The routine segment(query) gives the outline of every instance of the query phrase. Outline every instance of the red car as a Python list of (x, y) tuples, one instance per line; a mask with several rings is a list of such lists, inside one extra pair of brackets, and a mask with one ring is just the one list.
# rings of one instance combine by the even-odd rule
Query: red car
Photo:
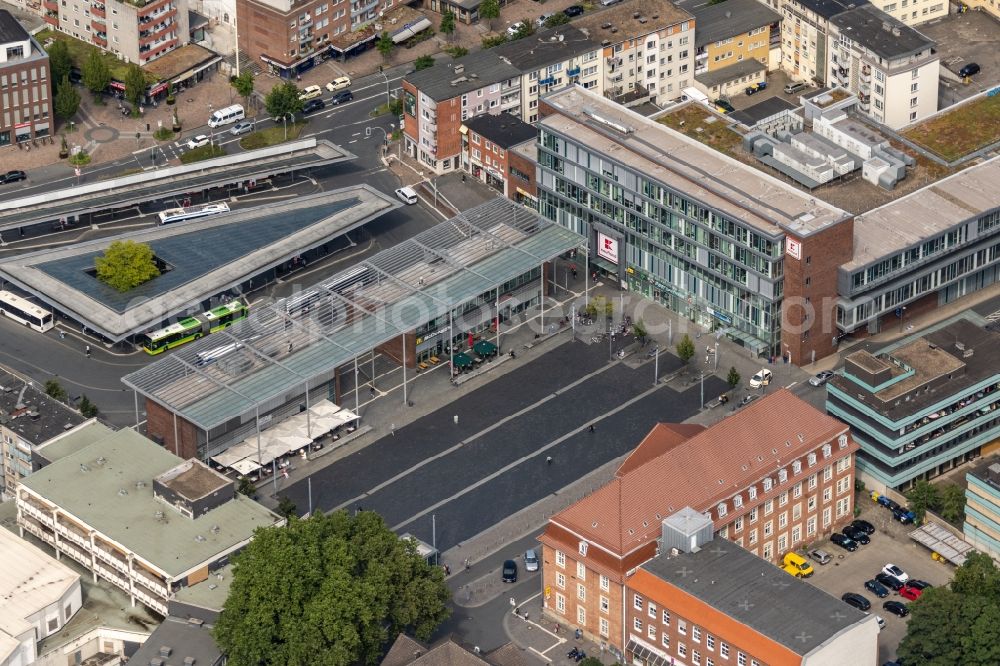
[(920, 597), (922, 593), (921, 589), (907, 585), (906, 585), (899, 590), (899, 595), (910, 601), (914, 601)]

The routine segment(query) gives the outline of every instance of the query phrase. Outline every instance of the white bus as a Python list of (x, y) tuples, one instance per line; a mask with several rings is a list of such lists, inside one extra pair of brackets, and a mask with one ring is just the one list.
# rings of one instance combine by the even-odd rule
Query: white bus
[(243, 106), (236, 104), (217, 110), (212, 114), (207, 122), (208, 126), (215, 128), (224, 125), (236, 122), (245, 118), (245, 112)]
[(40, 306), (10, 292), (6, 291), (0, 291), (0, 314), (40, 332), (48, 331), (54, 327), (53, 314)]
[(231, 211), (226, 203), (216, 203), (194, 207), (169, 209), (159, 213), (160, 223), (161, 225), (218, 214)]

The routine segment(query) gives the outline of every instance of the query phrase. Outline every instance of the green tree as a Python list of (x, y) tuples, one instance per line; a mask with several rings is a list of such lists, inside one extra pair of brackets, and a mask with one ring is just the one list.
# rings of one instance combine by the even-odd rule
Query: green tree
[(429, 55), (422, 55), (417, 58), (414, 64), (416, 72), (418, 71), (432, 67), (434, 64), (434, 60), (433, 56)]
[(112, 78), (111, 72), (107, 64), (100, 51), (96, 49), (91, 49), (81, 68), (82, 79), (84, 84), (94, 97), (95, 101), (102, 102), (101, 96), (105, 89), (109, 86)]
[(98, 279), (121, 292), (127, 291), (159, 275), (160, 271), (156, 264), (153, 252), (149, 245), (129, 240), (112, 242), (103, 255), (95, 257), (95, 262)]
[(79, 410), (82, 415), (87, 418), (91, 418), (96, 417), (99, 412), (97, 406), (92, 403), (86, 395), (83, 395), (80, 400), (79, 406)]
[(450, 40), (455, 32), (456, 28), (456, 19), (455, 15), (452, 11), (448, 10), (442, 16), (440, 24), (440, 32), (446, 36), (446, 38)]
[(535, 26), (533, 21), (529, 19), (524, 19), (518, 22), (518, 28), (516, 33), (513, 38), (515, 40), (525, 38), (535, 33)]
[(499, 18), (500, 14), (500, 7), (499, 0), (483, 0), (479, 7), (479, 15), (480, 19), (485, 19), (489, 30), (493, 30), (493, 23), (495, 19)]
[(483, 49), (490, 49), (505, 43), (508, 41), (507, 35), (503, 32), (498, 34), (484, 36), (481, 41), (481, 45)]
[(604, 666), (602, 661), (595, 657), (586, 657), (580, 662), (579, 666)]
[(239, 76), (234, 76), (231, 80), (231, 85), (243, 99), (245, 105), (249, 107), (249, 102), (254, 90), (254, 79), (253, 72), (248, 69), (244, 69)]
[(47, 380), (44, 386), (45, 393), (50, 397), (57, 400), (62, 401), (66, 400), (67, 395), (66, 391), (61, 385), (59, 381), (53, 378), (54, 379)]
[(965, 564), (956, 569), (954, 576), (950, 585), (951, 590), (961, 595), (970, 596), (981, 594), (1000, 601), (1000, 573), (991, 557), (983, 553), (973, 552), (966, 556)]
[(64, 79), (67, 79), (72, 69), (72, 61), (67, 44), (62, 40), (57, 40), (48, 48), (50, 79), (55, 85), (57, 89), (64, 84)]
[(910, 508), (915, 514), (917, 523), (922, 522), (927, 510), (936, 510), (940, 505), (941, 498), (938, 487), (924, 480), (918, 480), (910, 491), (905, 494), (909, 502)]
[(741, 378), (740, 374), (735, 367), (731, 367), (728, 373), (727, 378), (727, 382), (731, 388), (731, 389), (735, 389), (737, 385), (739, 385)]
[(133, 107), (133, 114), (138, 114), (138, 106), (144, 97), (147, 86), (145, 75), (142, 69), (138, 64), (133, 63), (128, 66), (125, 76), (125, 97)]
[(233, 666), (347, 666), (359, 663), (376, 665), (386, 644), (403, 631), (425, 641), (449, 614), (447, 603), (450, 596), (441, 567), (431, 566), (418, 555), (413, 541), (400, 539), (375, 512), (363, 511), (354, 516), (342, 511), (331, 514), (318, 513), (305, 520), (293, 520), (284, 528), (259, 528), (248, 546), (234, 558), (234, 569), (230, 592), (213, 634)]
[(677, 356), (686, 364), (694, 356), (695, 352), (694, 344), (689, 335), (685, 334), (681, 340), (676, 345)]
[(940, 489), (940, 506), (939, 510), (942, 517), (949, 522), (958, 525), (963, 520), (965, 512), (966, 498), (965, 492), (963, 488), (955, 484), (949, 484)]
[(443, 50), (452, 57), (456, 59), (464, 56), (468, 54), (469, 52), (468, 48), (459, 45), (455, 45)]
[(277, 513), (283, 517), (286, 521), (290, 521), (296, 514), (296, 504), (288, 496), (284, 495), (279, 498), (279, 501), (277, 507)]
[(54, 99), (54, 113), (61, 119), (65, 121), (69, 120), (75, 116), (79, 109), (81, 100), (79, 92), (69, 83), (68, 75), (64, 75), (57, 89)]
[(644, 321), (640, 318), (632, 326), (634, 334), (636, 338), (640, 343), (644, 341), (648, 335), (648, 332), (645, 326)]
[(569, 23), (570, 19), (564, 12), (557, 12), (545, 20), (544, 26), (547, 28), (552, 28)]
[(252, 481), (247, 476), (239, 476), (237, 484), (237, 492), (246, 496), (251, 497), (256, 493), (256, 489)]
[(301, 111), (303, 107), (303, 102), (299, 96), (300, 92), (294, 82), (286, 81), (275, 86), (266, 96), (264, 101), (266, 110), (271, 117), (279, 119)]
[(382, 56), (384, 61), (388, 61), (390, 57), (395, 44), (388, 32), (383, 31), (377, 43), (377, 49)]

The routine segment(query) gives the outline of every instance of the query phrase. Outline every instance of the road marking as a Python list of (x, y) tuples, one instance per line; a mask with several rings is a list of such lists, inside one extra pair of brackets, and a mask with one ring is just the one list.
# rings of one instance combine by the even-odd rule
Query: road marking
[(361, 133), (362, 132), (357, 132), (350, 135), (353, 137), (359, 136)]
[(990, 322), (995, 322), (1000, 320), (1000, 309), (986, 316), (986, 320)]
[(787, 389), (789, 389), (799, 383), (798, 381), (795, 381), (790, 384), (784, 387)]
[(347, 142), (348, 144), (352, 144), (357, 142), (357, 140), (355, 139)]

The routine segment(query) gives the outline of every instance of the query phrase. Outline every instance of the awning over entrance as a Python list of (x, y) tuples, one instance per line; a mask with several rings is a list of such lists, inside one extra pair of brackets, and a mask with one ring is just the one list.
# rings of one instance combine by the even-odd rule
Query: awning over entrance
[(910, 538), (922, 544), (951, 562), (957, 566), (961, 566), (966, 561), (966, 555), (975, 549), (972, 545), (957, 536), (942, 526), (930, 522), (910, 532)]
[(631, 653), (634, 660), (640, 660), (648, 666), (666, 666), (672, 662), (656, 650), (635, 639), (631, 639), (626, 646), (626, 652)]
[(392, 39), (395, 45), (405, 41), (411, 37), (432, 26), (431, 21), (425, 17), (423, 17), (414, 22), (406, 25), (392, 34)]

